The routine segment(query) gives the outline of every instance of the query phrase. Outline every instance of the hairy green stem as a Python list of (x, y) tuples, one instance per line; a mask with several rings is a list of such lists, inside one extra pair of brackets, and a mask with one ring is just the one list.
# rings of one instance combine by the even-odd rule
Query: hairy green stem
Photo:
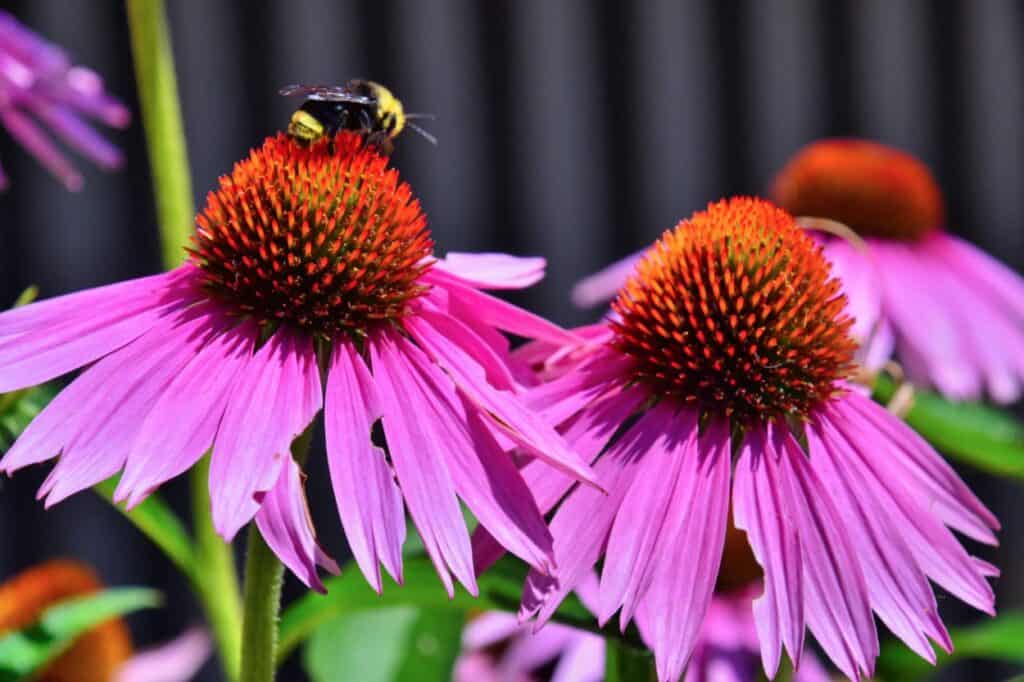
[[(255, 523), (251, 523), (249, 529), (243, 600), (244, 608), (241, 672), (241, 682), (272, 682), (275, 676), (278, 623), (284, 567), (266, 543)], [(311, 424), (292, 444), (292, 455), (301, 465), (307, 457), (311, 440), (313, 428)]]
[(185, 253), (183, 249), (192, 231), (194, 215), (193, 195), (173, 57), (163, 0), (126, 0), (138, 92), (152, 173), (165, 268), (173, 268), (181, 264)]

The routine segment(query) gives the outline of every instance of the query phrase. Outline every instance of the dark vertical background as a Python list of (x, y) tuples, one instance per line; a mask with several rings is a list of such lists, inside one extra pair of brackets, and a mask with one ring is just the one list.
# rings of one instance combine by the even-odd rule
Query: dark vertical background
[[(441, 141), (437, 149), (411, 134), (401, 140), (394, 159), (423, 200), (441, 250), (501, 250), (548, 257), (549, 278), (518, 300), (566, 325), (590, 319), (569, 305), (566, 292), (577, 278), (645, 244), (682, 217), (727, 193), (759, 193), (788, 156), (813, 138), (828, 135), (863, 135), (905, 148), (930, 163), (947, 195), (950, 228), (1021, 269), (1024, 263), (1024, 5), (1012, 0), (784, 0), (600, 3), (577, 0), (485, 2), (466, 0), (282, 0), (273, 3), (178, 0), (168, 2), (197, 201), (246, 150), (285, 125), (293, 103), (274, 94), (289, 82), (339, 82), (362, 75), (392, 86), (410, 110), (437, 113), (428, 127)], [(0, 197), (0, 301), (11, 301), (27, 284), (38, 283), (46, 296), (154, 272), (160, 267), (142, 125), (137, 120), (130, 130), (109, 135), (127, 152), (124, 171), (110, 176), (86, 167), (86, 190), (70, 195), (0, 131), (0, 158), (13, 187)], [(45, 472), (41, 468), (0, 483), (0, 577), (51, 556), (69, 555), (88, 560), (111, 582), (158, 585), (171, 596), (166, 611), (134, 619), (141, 643), (169, 638), (199, 615), (182, 582), (118, 514), (87, 492), (45, 513), (32, 497)], [(105, 76), (110, 89), (137, 110), (123, 5), (112, 1), (22, 0), (1, 5)], [(1000, 609), (1024, 606), (1024, 505), (1012, 485), (967, 474), (1004, 523), (1004, 547), (982, 553), (1004, 569), (998, 588)], [(321, 458), (314, 457), (309, 486), (322, 538), (340, 554), (344, 548)], [(946, 598), (942, 607), (954, 621), (975, 617)], [(988, 679), (994, 671), (959, 668), (955, 679)], [(179, 481), (167, 493), (179, 507), (185, 491)], [(219, 679), (210, 665), (203, 680)], [(293, 668), (282, 679), (300, 679)]]

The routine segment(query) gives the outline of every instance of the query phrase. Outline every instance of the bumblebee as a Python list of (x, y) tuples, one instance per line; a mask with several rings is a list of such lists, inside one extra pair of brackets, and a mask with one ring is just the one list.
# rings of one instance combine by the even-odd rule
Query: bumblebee
[(286, 96), (303, 95), (306, 99), (292, 116), (286, 132), (295, 139), (305, 143), (312, 143), (324, 137), (333, 137), (338, 131), (347, 130), (362, 132), (368, 144), (373, 144), (388, 155), (393, 149), (393, 140), (406, 128), (413, 130), (435, 145), (437, 139), (410, 121), (415, 118), (429, 118), (428, 115), (406, 113), (402, 104), (389, 89), (373, 81), (354, 79), (342, 86), (306, 85), (290, 85), (280, 89), (280, 94)]

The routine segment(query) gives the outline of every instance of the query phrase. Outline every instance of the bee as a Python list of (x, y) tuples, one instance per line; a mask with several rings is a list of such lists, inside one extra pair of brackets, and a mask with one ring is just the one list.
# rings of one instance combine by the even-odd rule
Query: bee
[(367, 143), (377, 146), (384, 154), (390, 154), (393, 149), (393, 140), (406, 128), (413, 130), (433, 144), (437, 144), (436, 138), (412, 122), (416, 118), (433, 118), (429, 115), (406, 113), (402, 104), (389, 89), (373, 81), (354, 79), (342, 86), (308, 85), (299, 84), (286, 86), (279, 93), (285, 96), (303, 95), (306, 99), (292, 116), (286, 131), (295, 139), (305, 143), (312, 143), (324, 137), (333, 137), (339, 130), (362, 131)]

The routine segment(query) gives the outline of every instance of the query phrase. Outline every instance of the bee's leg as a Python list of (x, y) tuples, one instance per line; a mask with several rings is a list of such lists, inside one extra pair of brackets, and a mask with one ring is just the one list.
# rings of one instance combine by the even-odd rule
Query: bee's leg
[(389, 156), (393, 151), (393, 144), (391, 139), (385, 131), (373, 131), (366, 134), (364, 138), (366, 145), (375, 147), (382, 155)]

